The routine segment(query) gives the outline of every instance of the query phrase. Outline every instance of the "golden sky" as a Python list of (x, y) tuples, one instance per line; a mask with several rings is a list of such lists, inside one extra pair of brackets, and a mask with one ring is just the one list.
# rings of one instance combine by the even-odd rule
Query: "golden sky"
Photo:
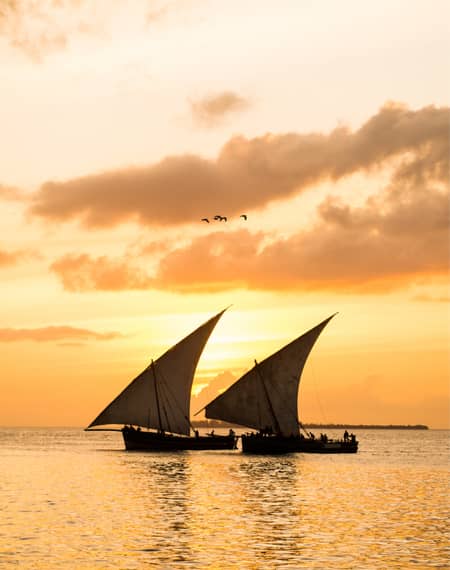
[[(198, 366), (192, 409), (194, 413), (254, 364), (330, 315), (339, 312), (317, 341), (303, 374), (299, 399), (302, 421), (364, 423), (424, 423), (436, 428), (449, 427), (449, 55), (448, 25), (450, 5), (446, 0), (308, 1), (131, 0), (0, 0), (0, 223), (0, 263), (2, 311), (0, 326), (0, 425), (86, 425), (148, 363), (225, 306), (232, 305), (217, 326)], [(226, 222), (212, 219), (217, 214), (228, 217)]]

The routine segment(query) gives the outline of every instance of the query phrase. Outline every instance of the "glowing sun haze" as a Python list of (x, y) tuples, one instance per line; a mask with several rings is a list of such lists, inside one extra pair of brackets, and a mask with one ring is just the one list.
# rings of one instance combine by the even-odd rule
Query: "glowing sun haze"
[(221, 2), (217, 0), (53, 1), (12, 0), (0, 7), (1, 126), (0, 181), (0, 261), (2, 308), (0, 331), (1, 378), (0, 425), (86, 425), (142, 368), (212, 315), (232, 304), (217, 326), (201, 358), (195, 382), (192, 413), (198, 410), (251, 366), (331, 314), (339, 313), (323, 332), (303, 373), (300, 406), (303, 421), (325, 422), (426, 424), (436, 428), (449, 427), (449, 142), (448, 69), (450, 5), (446, 1), (314, 2)]

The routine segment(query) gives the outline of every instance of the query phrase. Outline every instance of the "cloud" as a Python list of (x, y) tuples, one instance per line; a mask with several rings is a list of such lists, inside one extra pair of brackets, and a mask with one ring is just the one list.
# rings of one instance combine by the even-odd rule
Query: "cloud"
[(198, 100), (190, 101), (191, 113), (195, 123), (202, 127), (210, 128), (219, 124), (231, 114), (247, 109), (250, 105), (248, 100), (231, 91), (226, 91), (221, 93), (210, 95)]
[(404, 286), (419, 278), (430, 278), (448, 275), (450, 255), (449, 214), (450, 193), (431, 188), (396, 186), (387, 188), (376, 197), (370, 197), (362, 207), (352, 207), (329, 197), (319, 206), (319, 219), (314, 228), (280, 239), (261, 234), (253, 234), (243, 230), (231, 233), (219, 232), (196, 239), (186, 246), (169, 253), (161, 262), (154, 282), (160, 287), (185, 292), (219, 291), (238, 287), (261, 290), (315, 290), (320, 289), (363, 292), (384, 291)]
[(450, 108), (430, 106), (414, 111), (397, 104), (386, 104), (356, 132), (340, 127), (327, 134), (320, 133), (267, 135), (252, 139), (234, 137), (223, 147), (216, 160), (207, 160), (194, 155), (170, 156), (153, 165), (111, 171), (60, 182), (48, 181), (35, 193), (30, 208), (32, 215), (57, 222), (77, 219), (90, 228), (111, 227), (131, 220), (146, 226), (172, 226), (197, 222), (205, 215), (223, 210), (225, 204), (229, 216), (260, 208), (276, 200), (284, 200), (315, 184), (325, 181), (336, 181), (360, 171), (377, 171), (389, 167), (394, 169), (392, 179), (393, 186), (400, 187), (400, 181), (410, 185), (434, 181), (442, 185), (448, 183), (449, 159), (449, 134)]
[(154, 275), (144, 275), (129, 259), (115, 260), (104, 257), (95, 259), (86, 255), (67, 257), (55, 262), (52, 267), (68, 291), (144, 289), (157, 289), (186, 293), (215, 292), (239, 288), (255, 290), (287, 291), (328, 290), (360, 293), (385, 292), (415, 283), (448, 276), (450, 254), (449, 225), (449, 191), (405, 185), (401, 188), (389, 186), (377, 195), (370, 198), (361, 207), (352, 207), (328, 196), (318, 207), (318, 222), (311, 228), (283, 238), (266, 233), (252, 233), (243, 229), (233, 232), (219, 231), (195, 238), (189, 244), (171, 250), (161, 258)]
[(25, 194), (21, 190), (16, 187), (8, 186), (0, 184), (0, 200), (9, 201), (24, 201), (27, 199)]
[[(450, 254), (449, 215), (450, 189), (441, 184), (440, 156), (425, 154), (413, 166), (409, 161), (399, 167), (387, 186), (358, 207), (352, 206), (335, 197), (327, 197), (317, 208), (318, 219), (313, 227), (282, 238), (274, 234), (249, 232), (243, 229), (236, 231), (212, 231), (176, 248), (161, 249), (161, 242), (151, 244), (123, 260), (104, 257), (92, 258), (87, 255), (67, 256), (51, 265), (68, 291), (144, 289), (150, 288), (189, 293), (221, 291), (238, 288), (279, 291), (322, 290), (370, 292), (392, 290), (416, 282), (448, 277)], [(138, 258), (147, 255), (153, 255), (157, 261), (156, 270), (151, 276), (139, 270)]]
[(194, 5), (199, 3), (199, 0), (147, 0), (148, 6), (148, 10), (146, 17), (147, 24), (154, 24), (169, 17), (173, 13), (179, 13), (188, 10)]
[(113, 0), (92, 2), (88, 0), (1, 0), (0, 5), (0, 31), (13, 48), (23, 53), (35, 63), (40, 63), (46, 55), (66, 49), (73, 38), (87, 34), (100, 36), (104, 34), (108, 26), (108, 20), (113, 14), (114, 5), (120, 6), (118, 0)]
[[(104, 39), (117, 33), (113, 23), (113, 19), (122, 20), (122, 0), (0, 0), (0, 32), (7, 40), (11, 47), (23, 53), (35, 63), (39, 63), (49, 54), (65, 50), (75, 38), (88, 35)], [(136, 29), (145, 28), (146, 23), (154, 23), (165, 18), (171, 13), (189, 9), (188, 0), (171, 0), (170, 2), (157, 0), (141, 0), (128, 3), (126, 7), (127, 13), (134, 12)]]
[(86, 255), (65, 257), (53, 264), (52, 268), (59, 276), (65, 288), (72, 291), (138, 289), (154, 288), (182, 292), (208, 292), (239, 288), (258, 290), (326, 290), (368, 292), (389, 290), (410, 284), (416, 280), (448, 276), (450, 254), (449, 225), (449, 188), (441, 185), (440, 157), (425, 155), (413, 165), (406, 163), (399, 167), (388, 185), (377, 194), (370, 196), (362, 206), (354, 207), (334, 197), (328, 197), (318, 206), (318, 220), (313, 227), (283, 238), (266, 233), (251, 233), (243, 229), (239, 231), (215, 231), (194, 239), (186, 245), (164, 252), (158, 242), (140, 251), (140, 255), (152, 254), (161, 258), (154, 275), (143, 274), (131, 260), (115, 260), (104, 257), (95, 259)]
[(86, 329), (76, 328), (69, 326), (47, 326), (49, 327), (24, 329), (8, 328), (0, 329), (0, 342), (36, 341), (37, 342), (51, 342), (65, 340), (76, 340), (80, 341), (95, 340), (111, 340), (122, 337), (119, 333), (115, 332), (100, 333)]
[(12, 251), (6, 251), (0, 249), (0, 268), (10, 266), (16, 265), (23, 260), (32, 257), (37, 257), (37, 254), (33, 252), (29, 252), (20, 250)]
[(133, 244), (132, 249), (138, 249), (139, 255), (150, 256), (154, 256), (163, 254), (168, 252), (170, 248), (170, 244), (166, 239), (165, 241), (159, 240), (155, 240), (142, 244), (140, 239), (139, 243)]
[(61, 20), (67, 10), (76, 6), (75, 0), (60, 0), (56, 2), (49, 0), (41, 0), (37, 2), (30, 0), (8, 0), (2, 2), (0, 8), (0, 29), (14, 48), (18, 49), (35, 61), (39, 61), (44, 53), (59, 50), (66, 47), (68, 33), (63, 25)]
[[(238, 288), (252, 288), (251, 282), (257, 284), (253, 277), (259, 264), (260, 252), (264, 238), (264, 234), (253, 234), (245, 230), (234, 232), (216, 232), (196, 239), (185, 247), (177, 249), (168, 254), (160, 263), (153, 286), (184, 292), (210, 292)], [(185, 262), (190, 265), (184, 267)]]
[[(197, 395), (192, 396), (191, 403), (191, 409), (194, 415), (201, 410), (211, 401), (235, 382), (237, 378), (229, 371), (224, 371), (213, 378), (201, 389)], [(203, 411), (196, 419), (204, 418), (204, 413)]]
[(421, 295), (417, 295), (413, 297), (414, 302), (415, 301), (423, 302), (440, 303), (450, 303), (450, 295), (440, 296), (435, 296), (423, 294)]
[(106, 291), (114, 291), (136, 289), (148, 289), (153, 281), (145, 273), (129, 264), (126, 260), (111, 259), (105, 256), (94, 258), (86, 254), (79, 255), (68, 255), (57, 260), (51, 266), (51, 270), (57, 274), (61, 281), (65, 290), (73, 292), (83, 292), (99, 290)]

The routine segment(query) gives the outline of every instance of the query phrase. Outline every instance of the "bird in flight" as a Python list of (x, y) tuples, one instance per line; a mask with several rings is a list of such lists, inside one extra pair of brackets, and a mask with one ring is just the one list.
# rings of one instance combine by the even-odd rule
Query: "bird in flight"
[(200, 220), (208, 223), (210, 223), (208, 218), (203, 218)]
[(242, 214), (241, 216), (240, 214), (240, 218), (244, 218), (242, 219), (247, 220), (247, 215), (246, 214)]

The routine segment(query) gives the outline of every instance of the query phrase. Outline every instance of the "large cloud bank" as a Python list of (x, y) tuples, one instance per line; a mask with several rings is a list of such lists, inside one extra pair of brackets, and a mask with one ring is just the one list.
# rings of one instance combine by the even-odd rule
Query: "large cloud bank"
[(106, 172), (60, 182), (48, 181), (36, 192), (31, 208), (32, 214), (49, 220), (60, 221), (78, 219), (88, 227), (110, 227), (131, 220), (144, 225), (175, 225), (195, 222), (206, 213), (226, 210), (231, 215), (263, 207), (272, 201), (285, 199), (323, 180), (337, 181), (356, 172), (380, 169), (402, 158), (393, 176), (394, 191), (413, 183), (424, 186), (437, 181), (447, 181), (449, 153), (449, 109), (430, 106), (414, 112), (400, 105), (388, 104), (354, 132), (341, 126), (329, 133), (267, 135), (253, 139), (233, 137), (222, 149), (216, 160), (207, 160), (195, 155), (170, 156), (153, 165)]
[(230, 139), (214, 162), (195, 156), (169, 157), (154, 165), (99, 174), (62, 182), (47, 182), (35, 194), (31, 209), (33, 215), (53, 222), (79, 219), (87, 228), (111, 227), (131, 219), (147, 228), (156, 225), (174, 226), (197, 222), (207, 212), (222, 212), (225, 204), (229, 216), (264, 207), (274, 200), (285, 200), (324, 180), (337, 181), (358, 172), (374, 173), (389, 172), (389, 182), (360, 206), (352, 206), (342, 197), (328, 197), (320, 204), (316, 226), (282, 238), (241, 230), (209, 232), (166, 254), (152, 275), (141, 273), (131, 259), (93, 258), (85, 254), (68, 255), (53, 264), (53, 270), (59, 275), (67, 289), (79, 291), (160, 288), (181, 291), (214, 291), (238, 287), (257, 289), (315, 289), (384, 290), (403, 285), (417, 278), (443, 276), (449, 271), (449, 109), (430, 106), (414, 111), (398, 104), (387, 104), (355, 132), (341, 127), (327, 134), (296, 134), (270, 135), (250, 140), (240, 137)]

